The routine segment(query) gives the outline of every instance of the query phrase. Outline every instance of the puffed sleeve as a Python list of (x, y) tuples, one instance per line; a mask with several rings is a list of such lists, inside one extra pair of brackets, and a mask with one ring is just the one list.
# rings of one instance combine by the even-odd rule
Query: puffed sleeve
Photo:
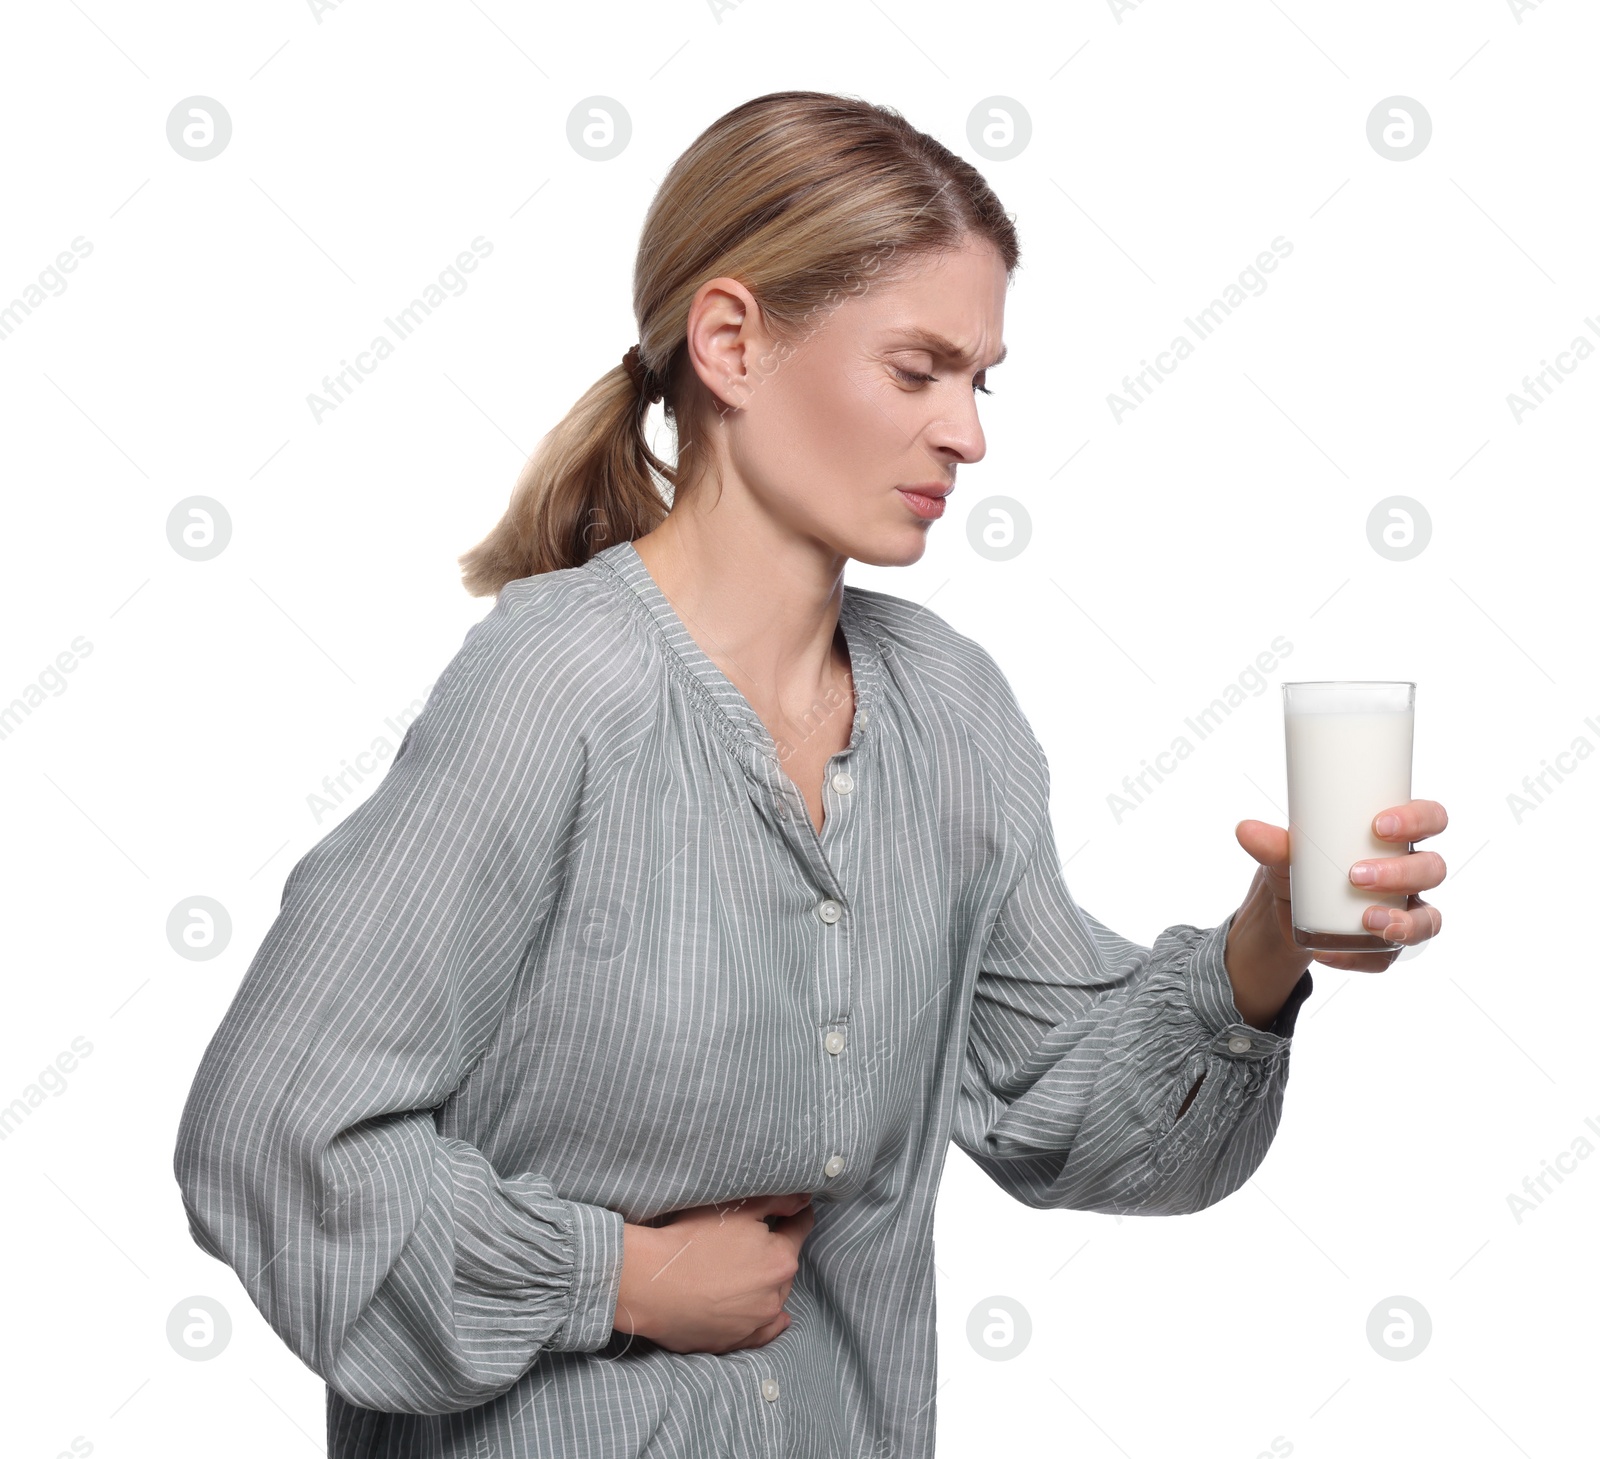
[(563, 1198), (538, 1171), (501, 1175), (474, 1145), (439, 1135), (433, 1113), (462, 1082), (530, 975), (525, 952), (554, 895), (593, 748), (582, 727), (604, 717), (597, 689), (548, 612), (527, 611), (527, 596), (506, 591), (441, 675), (378, 787), (292, 867), (278, 913), (202, 1059), (181, 1119), (173, 1165), (194, 1240), (237, 1272), (251, 1299), (283, 1340), (342, 1397), (358, 1407), (424, 1415), (469, 1409), (506, 1392), (542, 1353), (598, 1350), (611, 1333), (621, 1274), (623, 1217), (611, 1210)]
[[(952, 1139), (1006, 1191), (1027, 1205), (1150, 1215), (1188, 1214), (1219, 1201), (1242, 1185), (1261, 1163), (1281, 1116), (1294, 1023), (1313, 983), (1307, 970), (1268, 1031), (1246, 1025), (1234, 1001), (1222, 955), (1233, 914), (1213, 928), (1171, 925), (1147, 949), (1114, 933), (1076, 905), (1063, 879), (1048, 809), (1049, 769), (1041, 747), (1023, 720), (1014, 740), (1020, 772), (1009, 779), (1007, 795), (1030, 849), (986, 941), (977, 978)], [(1197, 1079), (1204, 1080), (1181, 1118), (1178, 1111)]]

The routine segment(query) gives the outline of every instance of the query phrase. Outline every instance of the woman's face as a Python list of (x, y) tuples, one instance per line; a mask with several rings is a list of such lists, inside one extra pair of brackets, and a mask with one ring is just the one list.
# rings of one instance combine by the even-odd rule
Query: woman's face
[(958, 464), (979, 461), (986, 451), (978, 404), (988, 368), (999, 362), (1007, 277), (997, 250), (976, 240), (960, 249), (918, 262), (898, 281), (862, 271), (860, 287), (806, 322), (797, 341), (778, 341), (765, 328), (758, 305), (736, 280), (720, 279), (703, 286), (690, 317), (690, 352), (702, 379), (724, 404), (718, 421), (728, 465), (756, 511), (846, 557), (877, 565), (901, 565), (918, 560), (938, 519), (919, 511), (904, 489), (919, 486), (940, 492), (954, 483)]

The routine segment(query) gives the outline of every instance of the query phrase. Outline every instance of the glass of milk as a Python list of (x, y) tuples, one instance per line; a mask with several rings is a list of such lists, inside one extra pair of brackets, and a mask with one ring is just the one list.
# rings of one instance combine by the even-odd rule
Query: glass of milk
[(1291, 916), (1296, 944), (1313, 949), (1343, 951), (1387, 950), (1398, 946), (1363, 927), (1364, 910), (1373, 904), (1405, 909), (1407, 895), (1354, 886), (1348, 875), (1354, 862), (1405, 854), (1400, 844), (1377, 837), (1371, 823), (1380, 812), (1411, 800), (1415, 683), (1396, 681), (1317, 681), (1283, 683), (1290, 847)]

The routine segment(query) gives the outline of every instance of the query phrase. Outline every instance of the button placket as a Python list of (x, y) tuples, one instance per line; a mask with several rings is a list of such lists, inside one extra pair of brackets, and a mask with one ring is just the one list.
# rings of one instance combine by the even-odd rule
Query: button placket
[[(829, 855), (823, 851), (821, 841), (803, 799), (775, 757), (760, 756), (755, 766), (757, 781), (768, 797), (785, 843), (808, 877), (828, 899), (836, 901), (845, 894)], [(833, 820), (831, 811), (827, 820)]]
[[(858, 784), (855, 774), (832, 761), (822, 784), (828, 803), (823, 833), (817, 833), (801, 797), (776, 758), (768, 753), (752, 766), (771, 801), (783, 840), (805, 873), (814, 898), (810, 908), (819, 921), (815, 981), (821, 1007), (827, 1014), (820, 1037), (830, 1058), (818, 1087), (818, 1113), (813, 1129), (818, 1188), (835, 1183), (847, 1169), (860, 1118), (849, 1061), (839, 1058), (849, 1043), (842, 1025), (850, 1017), (853, 982), (850, 963), (855, 944), (846, 917), (849, 906), (839, 870), (847, 864), (859, 829), (847, 813)], [(865, 715), (858, 711), (857, 722), (865, 724)], [(855, 745), (840, 757), (854, 753)]]
[(754, 1403), (759, 1434), (756, 1446), (751, 1452), (741, 1448), (736, 1452), (758, 1454), (765, 1459), (778, 1459), (787, 1449), (784, 1418), (778, 1405), (782, 1392), (782, 1384), (769, 1368), (761, 1377), (756, 1389), (761, 1401)]
[[(841, 1010), (822, 1034), (823, 1047), (832, 1057), (841, 1054), (849, 1041), (840, 1022), (849, 1016), (848, 999), (851, 983), (848, 963), (854, 938), (843, 921), (847, 909), (834, 897), (824, 897), (814, 908), (825, 929), (821, 933), (819, 983), (829, 1007)], [(819, 1177), (822, 1182), (832, 1182), (846, 1170), (851, 1127), (854, 1123), (849, 1068), (845, 1060), (830, 1059), (821, 1092), (821, 1117), (816, 1132), (823, 1156)]]

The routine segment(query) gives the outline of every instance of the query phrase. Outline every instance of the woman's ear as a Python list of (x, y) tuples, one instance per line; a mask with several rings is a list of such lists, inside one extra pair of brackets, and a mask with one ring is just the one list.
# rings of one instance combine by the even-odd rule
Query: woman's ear
[(686, 329), (686, 345), (689, 362), (706, 390), (726, 409), (739, 409), (748, 402), (758, 375), (757, 362), (774, 344), (763, 327), (761, 308), (749, 290), (735, 278), (720, 276), (700, 285), (689, 308)]

